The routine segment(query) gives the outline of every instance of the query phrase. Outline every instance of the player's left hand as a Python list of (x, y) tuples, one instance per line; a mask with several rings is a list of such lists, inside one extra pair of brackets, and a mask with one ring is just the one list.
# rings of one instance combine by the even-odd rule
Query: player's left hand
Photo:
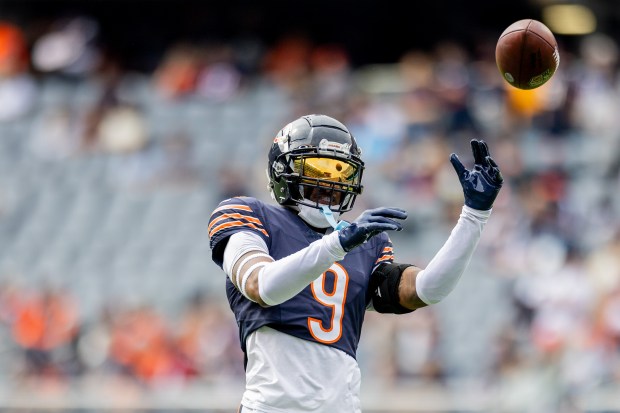
[(354, 222), (348, 226), (339, 230), (339, 239), (343, 249), (347, 252), (362, 244), (372, 237), (384, 231), (390, 230), (394, 230), (398, 231), (402, 230), (402, 224), (394, 219), (402, 220), (407, 218), (407, 212), (398, 208), (387, 208), (383, 207), (364, 211)]
[(458, 176), (464, 191), (465, 205), (474, 209), (481, 210), (490, 210), (503, 184), (503, 177), (496, 162), (491, 158), (487, 144), (483, 140), (474, 140), (471, 140), (471, 146), (474, 157), (474, 166), (472, 170), (467, 170), (460, 161), (455, 153), (451, 154), (450, 160)]

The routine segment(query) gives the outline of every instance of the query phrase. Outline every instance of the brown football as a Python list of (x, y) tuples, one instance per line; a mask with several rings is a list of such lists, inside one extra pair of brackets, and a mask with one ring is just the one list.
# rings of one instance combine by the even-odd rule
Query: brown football
[(559, 66), (560, 60), (557, 42), (551, 30), (541, 22), (531, 19), (524, 19), (515, 22), (506, 28), (497, 41), (495, 55), (497, 66), (503, 78), (511, 85), (520, 89), (534, 89), (546, 83), (554, 74)]

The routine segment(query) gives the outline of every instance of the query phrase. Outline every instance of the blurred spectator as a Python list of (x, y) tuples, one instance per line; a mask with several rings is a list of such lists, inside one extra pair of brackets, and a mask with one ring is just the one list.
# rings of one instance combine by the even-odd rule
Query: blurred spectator
[(320, 113), (327, 113), (336, 118), (344, 117), (349, 96), (352, 92), (352, 82), (351, 78), (352, 72), (349, 57), (347, 51), (341, 46), (337, 44), (327, 44), (325, 45), (318, 45), (313, 48), (310, 54), (309, 59), (310, 68), (312, 72), (311, 79), (309, 86), (309, 95), (306, 103), (312, 111)]
[(134, 107), (126, 105), (118, 105), (105, 111), (97, 127), (96, 134), (96, 140), (99, 148), (105, 152), (113, 154), (118, 154), (129, 153), (137, 151), (144, 147), (148, 139), (147, 129), (143, 114), (140, 110)]
[(173, 380), (179, 372), (175, 358), (170, 337), (164, 319), (153, 309), (148, 306), (139, 306), (126, 310), (121, 310), (113, 315), (109, 354), (110, 361), (119, 367), (120, 371), (146, 384), (156, 385), (167, 380)]
[(600, 329), (604, 336), (615, 351), (620, 351), (620, 285), (604, 294), (597, 310), (597, 316), (596, 320)]
[(397, 66), (405, 88), (401, 105), (406, 117), (407, 129), (406, 138), (414, 141), (419, 138), (431, 135), (438, 132), (443, 120), (443, 108), (435, 83), (434, 66), (435, 62), (430, 54), (416, 50), (412, 50), (403, 54)]
[(179, 98), (195, 92), (203, 61), (203, 56), (195, 45), (181, 43), (169, 49), (153, 75), (156, 89), (164, 98), (171, 99)]
[(210, 65), (202, 71), (198, 79), (197, 90), (200, 95), (212, 100), (221, 101), (229, 99), (235, 95), (240, 85), (240, 75), (233, 65), (227, 62), (218, 62)]
[(442, 364), (439, 345), (440, 339), (435, 312), (429, 311), (423, 311), (416, 317), (398, 317), (394, 319), (392, 338), (388, 341), (394, 344), (392, 366), (394, 374), (394, 378), (398, 381), (416, 380), (427, 383), (442, 382), (446, 373)]
[(22, 31), (18, 26), (5, 21), (0, 21), (0, 76), (5, 77), (25, 72), (28, 68), (28, 56), (26, 40)]
[(582, 256), (574, 251), (568, 251), (564, 262), (558, 261), (559, 269), (549, 268), (540, 268), (552, 272), (540, 272), (529, 280), (530, 288), (536, 290), (537, 298), (535, 312), (532, 327), (532, 336), (534, 344), (543, 352), (549, 352), (562, 351), (576, 338), (576, 334), (588, 325), (593, 314), (594, 296), (592, 288), (585, 275)]
[(611, 37), (603, 34), (594, 34), (583, 38), (581, 45), (582, 64), (576, 65), (572, 74), (577, 88), (578, 99), (575, 103), (573, 115), (575, 120), (588, 135), (605, 142), (611, 139), (617, 139), (616, 132), (620, 126), (620, 120), (617, 115), (620, 111), (620, 104), (617, 98), (619, 51), (617, 41)]
[(400, 189), (416, 198), (416, 203), (422, 205), (435, 202), (437, 196), (435, 180), (441, 176), (440, 172), (445, 166), (445, 151), (442, 140), (432, 136), (407, 143), (398, 148), (398, 152), (384, 164), (386, 176), (397, 184)]
[(101, 62), (101, 54), (96, 44), (99, 31), (99, 24), (94, 20), (83, 16), (66, 19), (61, 19), (53, 22), (50, 30), (35, 41), (32, 52), (32, 62), (35, 69), (42, 72), (54, 72), (78, 76), (86, 75), (94, 71)]
[(13, 340), (23, 349), (25, 358), (25, 374), (30, 377), (49, 377), (62, 379), (79, 372), (73, 347), (73, 342), (77, 336), (79, 325), (78, 310), (72, 296), (63, 290), (49, 288), (42, 291), (31, 292), (25, 295), (17, 307), (12, 325)]
[(392, 99), (375, 98), (371, 96), (359, 96), (347, 117), (348, 126), (364, 153), (365, 163), (379, 163), (390, 169), (393, 159), (402, 148), (402, 143), (406, 130), (405, 118), (401, 107)]
[(436, 89), (445, 111), (442, 130), (452, 139), (464, 136), (480, 135), (481, 128), (472, 112), (472, 106), (470, 100), (470, 95), (473, 84), (468, 66), (471, 59), (464, 47), (455, 42), (442, 42), (435, 49), (435, 65)]
[(226, 377), (231, 378), (243, 377), (243, 371), (241, 370), (243, 354), (238, 344), (237, 331), (234, 327), (234, 320), (225, 312), (219, 304), (211, 303), (209, 298), (198, 292), (192, 296), (180, 317), (176, 333), (176, 347), (182, 359), (186, 361), (186, 373), (190, 378), (198, 375), (211, 381), (222, 380)]
[(297, 35), (285, 36), (271, 48), (265, 54), (262, 68), (264, 76), (276, 86), (287, 92), (293, 97), (301, 97), (307, 89), (307, 84), (310, 72), (309, 61), (313, 45), (311, 41), (303, 36)]
[(620, 287), (620, 228), (615, 230), (615, 236), (610, 239), (606, 244), (592, 251), (586, 260), (586, 268), (589, 282), (598, 294), (603, 297)]
[(80, 152), (85, 154), (90, 153), (105, 153), (114, 155), (132, 153), (144, 148), (150, 137), (148, 133), (144, 112), (141, 107), (131, 102), (123, 100), (123, 95), (120, 90), (124, 74), (119, 62), (113, 59), (105, 59), (97, 72), (93, 76), (100, 86), (93, 104), (75, 111), (74, 120), (79, 121), (80, 143)]
[(201, 68), (196, 81), (196, 91), (197, 95), (213, 101), (220, 102), (230, 99), (238, 93), (241, 86), (241, 74), (235, 65), (233, 49), (229, 46), (225, 45), (208, 45), (204, 48), (205, 56), (204, 63)]
[(33, 109), (37, 93), (37, 86), (28, 71), (29, 60), (26, 41), (22, 31), (19, 27), (10, 23), (0, 21), (0, 122), (14, 120), (23, 116)]
[(76, 350), (81, 363), (84, 366), (86, 375), (96, 372), (103, 372), (108, 368), (114, 369), (115, 365), (111, 367), (109, 359), (112, 329), (114, 318), (114, 310), (111, 305), (103, 305), (95, 320), (85, 320), (81, 327)]

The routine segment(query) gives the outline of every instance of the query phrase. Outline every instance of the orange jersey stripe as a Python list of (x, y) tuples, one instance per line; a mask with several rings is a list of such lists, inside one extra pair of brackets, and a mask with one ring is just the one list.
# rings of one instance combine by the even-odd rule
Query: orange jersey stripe
[(392, 255), (385, 255), (375, 261), (375, 264), (377, 264), (381, 262), (389, 260), (393, 260), (394, 258), (394, 256)]
[(218, 212), (229, 209), (234, 210), (240, 210), (252, 212), (252, 210), (249, 206), (241, 204), (233, 204), (229, 205), (225, 205), (217, 208), (212, 212), (211, 216), (212, 216)]
[(211, 238), (218, 232), (227, 228), (244, 226), (252, 228), (261, 232), (266, 236), (269, 237), (269, 234), (263, 229), (258, 227), (251, 223), (244, 222), (238, 221), (232, 221), (225, 223), (221, 224), (212, 229), (209, 233), (209, 237)]
[(217, 223), (225, 219), (230, 218), (234, 218), (238, 220), (242, 219), (246, 221), (250, 222), (263, 226), (261, 221), (258, 218), (238, 213), (225, 213), (227, 214), (223, 214), (217, 218), (212, 221), (208, 228), (208, 231), (211, 231), (212, 227)]
[(391, 247), (385, 247), (382, 251), (382, 253), (391, 252), (393, 251), (393, 248)]

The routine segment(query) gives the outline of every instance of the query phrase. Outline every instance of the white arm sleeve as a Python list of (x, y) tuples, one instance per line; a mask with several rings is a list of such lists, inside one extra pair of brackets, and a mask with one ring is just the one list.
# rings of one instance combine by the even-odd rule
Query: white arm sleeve
[(261, 299), (268, 305), (274, 305), (282, 303), (295, 296), (330, 267), (335, 262), (343, 259), (346, 253), (342, 248), (338, 236), (339, 232), (335, 231), (312, 243), (307, 247), (295, 253), (276, 261), (269, 263), (262, 268), (258, 275), (258, 288)]
[(241, 231), (230, 236), (223, 255), (223, 270), (232, 280), (234, 275), (232, 273), (234, 266), (241, 256), (250, 251), (259, 251), (268, 254), (268, 248), (264, 240), (256, 233), (249, 231)]
[[(258, 275), (258, 288), (261, 299), (268, 305), (274, 305), (279, 304), (295, 296), (330, 267), (335, 262), (343, 259), (346, 253), (342, 248), (338, 236), (338, 232), (334, 231), (297, 252), (281, 259), (267, 264), (261, 269)], [(228, 277), (233, 277), (232, 270), (239, 259), (246, 253), (250, 251), (259, 251), (268, 254), (268, 247), (260, 236), (249, 231), (234, 233), (230, 238), (224, 252), (223, 259), (223, 268)]]
[(456, 225), (447, 241), (426, 267), (416, 277), (416, 292), (420, 299), (429, 305), (438, 303), (446, 297), (454, 288), (468, 265), (480, 239), (482, 230), (491, 214), (491, 210), (482, 211), (463, 206), (462, 212)]

